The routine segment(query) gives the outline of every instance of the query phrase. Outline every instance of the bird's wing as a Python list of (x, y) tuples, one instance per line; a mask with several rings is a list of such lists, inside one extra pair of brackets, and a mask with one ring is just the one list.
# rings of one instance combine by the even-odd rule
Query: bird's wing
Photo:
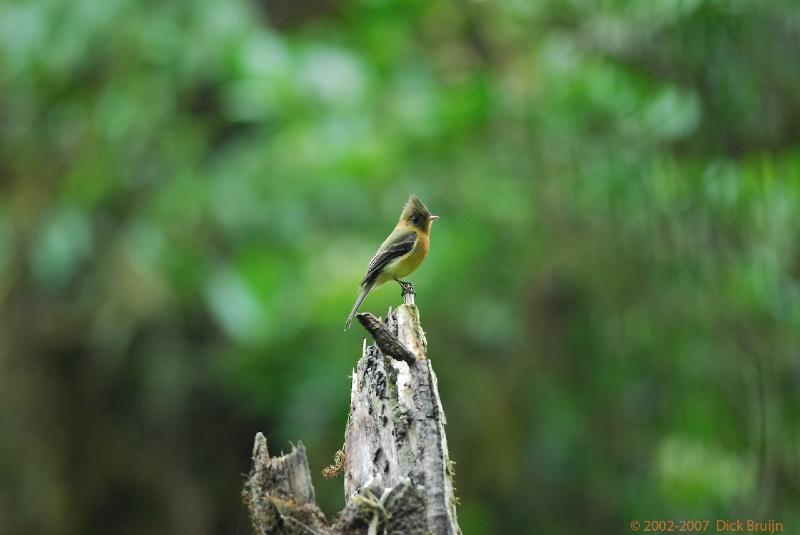
[(362, 286), (366, 284), (374, 281), (381, 272), (391, 261), (408, 253), (413, 250), (417, 237), (416, 233), (412, 231), (402, 231), (396, 236), (391, 235), (379, 249), (368, 265), (367, 271), (361, 283)]

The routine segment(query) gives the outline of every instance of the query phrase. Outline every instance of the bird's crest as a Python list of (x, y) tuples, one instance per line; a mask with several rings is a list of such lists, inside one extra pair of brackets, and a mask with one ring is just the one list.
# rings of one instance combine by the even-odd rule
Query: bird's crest
[(427, 207), (416, 195), (412, 194), (404, 206), (403, 210), (400, 217), (401, 220), (410, 218), (413, 214), (418, 214), (426, 216), (430, 215), (430, 212)]

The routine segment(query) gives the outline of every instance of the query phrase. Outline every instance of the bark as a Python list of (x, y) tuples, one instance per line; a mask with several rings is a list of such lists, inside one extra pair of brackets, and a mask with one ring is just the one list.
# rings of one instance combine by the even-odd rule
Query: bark
[(255, 533), (260, 534), (311, 534), (334, 535), (366, 534), (459, 535), (453, 479), (444, 426), (446, 422), (438, 392), (437, 379), (427, 355), (427, 344), (412, 293), (404, 293), (405, 303), (389, 313), (384, 323), (370, 314), (358, 314), (359, 321), (372, 335), (377, 343), (368, 346), (365, 341), (361, 357), (352, 376), (350, 413), (345, 432), (344, 458), (333, 471), (344, 470), (345, 507), (334, 522), (327, 522), (315, 503), (313, 487), (304, 448), (301, 444), (283, 457), (271, 458), (267, 452), (266, 439), (261, 433), (257, 434), (253, 454), (253, 466), (243, 492)]

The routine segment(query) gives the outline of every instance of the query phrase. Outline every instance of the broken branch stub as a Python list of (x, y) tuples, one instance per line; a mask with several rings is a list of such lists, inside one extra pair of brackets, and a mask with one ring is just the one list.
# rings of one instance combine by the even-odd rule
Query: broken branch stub
[[(407, 481), (422, 494), (425, 500), (428, 529), (436, 535), (460, 533), (456, 516), (455, 501), (445, 429), (446, 420), (439, 396), (436, 375), (426, 354), (427, 344), (424, 333), (420, 326), (418, 310), (413, 303), (413, 296), (406, 296), (407, 303), (389, 312), (385, 327), (394, 340), (366, 347), (352, 377), (350, 415), (345, 434), (345, 497), (355, 496), (365, 488), (392, 488)], [(416, 356), (411, 366), (405, 359), (388, 358), (383, 348), (388, 345), (394, 351), (397, 344), (411, 351)]]
[(275, 533), (338, 535), (373, 533), (460, 535), (445, 427), (446, 421), (439, 396), (436, 376), (427, 355), (427, 344), (412, 293), (404, 293), (405, 303), (389, 313), (384, 323), (370, 314), (358, 314), (359, 321), (375, 337), (376, 345), (365, 346), (352, 377), (350, 412), (345, 432), (344, 463), (345, 508), (331, 527), (314, 503), (314, 492), (302, 443), (287, 455), (275, 459), (268, 456), (264, 435), (257, 434), (253, 457), (254, 465), (245, 487), (244, 494), (256, 533), (263, 535)]
[(256, 436), (253, 451), (253, 466), (244, 487), (243, 498), (249, 510), (253, 531), (258, 535), (269, 535), (279, 533), (289, 535), (307, 535), (311, 534), (332, 535), (333, 531), (328, 526), (323, 514), (316, 505), (314, 491), (304, 445), (293, 446), (291, 453), (278, 457), (270, 457), (265, 436), (259, 432)]

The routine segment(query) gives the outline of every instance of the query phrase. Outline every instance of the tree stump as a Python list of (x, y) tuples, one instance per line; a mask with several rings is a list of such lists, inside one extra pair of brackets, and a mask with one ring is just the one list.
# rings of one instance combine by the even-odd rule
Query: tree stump
[(337, 458), (337, 469), (344, 472), (345, 506), (334, 523), (327, 521), (317, 506), (305, 451), (301, 443), (285, 456), (269, 457), (265, 435), (257, 433), (253, 453), (253, 466), (246, 482), (243, 494), (255, 533), (259, 535), (277, 534), (334, 535), (376, 534), (415, 535), (460, 535), (456, 512), (452, 464), (449, 458), (445, 429), (446, 420), (439, 396), (436, 376), (427, 355), (427, 344), (412, 291), (403, 293), (404, 304), (389, 312), (384, 323), (369, 313), (357, 314), (359, 321), (373, 336), (376, 344), (363, 346), (362, 355), (352, 375), (350, 412), (345, 432), (344, 459)]

